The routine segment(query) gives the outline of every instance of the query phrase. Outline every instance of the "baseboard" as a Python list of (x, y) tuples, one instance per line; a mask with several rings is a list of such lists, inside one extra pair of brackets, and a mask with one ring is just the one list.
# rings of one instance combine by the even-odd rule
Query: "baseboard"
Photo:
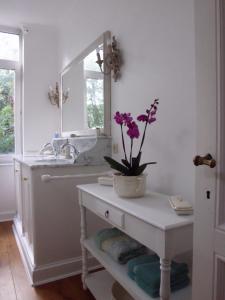
[[(56, 276), (46, 278), (46, 279), (34, 281), (36, 282), (31, 285), (33, 286), (39, 286), (47, 283), (52, 282), (69, 277), (81, 274), (82, 273), (82, 269), (81, 268), (77, 270), (70, 273), (61, 274)], [(89, 271), (92, 271), (100, 268), (103, 266), (98, 263), (99, 264), (93, 265), (94, 266), (88, 268)], [(94, 258), (89, 258), (89, 265), (91, 260), (94, 260)], [(81, 265), (81, 257), (79, 260)]]
[[(22, 259), (29, 281), (32, 286), (38, 286), (50, 282), (76, 275), (81, 273), (82, 267), (82, 257), (76, 257), (55, 262), (43, 265), (36, 266), (32, 261), (32, 259), (30, 256), (30, 252), (28, 248), (27, 243), (24, 242), (24, 238), (21, 234), (20, 229), (14, 219), (13, 229), (16, 240)], [(101, 267), (94, 257), (88, 257), (88, 261), (89, 271)]]
[[(82, 269), (82, 258), (80, 257), (75, 257), (75, 258), (59, 261), (53, 263), (40, 266), (34, 268), (33, 273), (33, 281), (32, 285), (37, 286), (50, 282), (80, 274)], [(90, 266), (90, 270), (99, 268), (100, 266), (99, 265), (93, 257), (89, 257), (88, 260), (88, 265)]]
[(11, 221), (12, 221), (16, 213), (15, 211), (9, 211), (5, 212), (1, 212), (0, 215), (0, 222)]
[(28, 280), (31, 286), (32, 284), (33, 286), (32, 271), (32, 265), (30, 261), (28, 259), (28, 255), (25, 254), (25, 247), (22, 246), (22, 243), (20, 238), (19, 229), (17, 232), (17, 226), (15, 225), (15, 221), (14, 219), (13, 231), (20, 254), (25, 270), (25, 271), (27, 275)]

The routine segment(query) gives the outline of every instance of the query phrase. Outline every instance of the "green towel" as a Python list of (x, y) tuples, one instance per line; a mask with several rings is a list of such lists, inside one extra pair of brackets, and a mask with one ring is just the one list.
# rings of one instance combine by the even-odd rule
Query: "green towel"
[[(159, 288), (153, 288), (151, 287), (147, 284), (138, 278), (135, 279), (135, 280), (138, 286), (142, 289), (149, 295), (153, 298), (155, 298), (159, 297)], [(174, 292), (183, 288), (187, 286), (189, 286), (188, 285), (190, 281), (188, 277), (186, 275), (186, 278), (179, 280), (176, 283), (172, 284), (171, 285), (171, 291)]]
[(147, 250), (147, 248), (138, 242), (127, 235), (116, 228), (108, 228), (98, 231), (94, 238), (97, 246), (99, 249), (105, 252), (110, 255), (112, 259), (121, 264), (125, 264), (129, 260), (135, 257), (145, 254)]
[(112, 237), (108, 239), (103, 242), (102, 243), (101, 247), (103, 251), (110, 255), (113, 260), (121, 264), (125, 264), (131, 259), (138, 256), (145, 254), (147, 250), (147, 248), (135, 240), (131, 238), (125, 234), (120, 235), (122, 236)]
[(119, 230), (116, 228), (105, 228), (103, 229), (98, 231), (95, 236), (94, 238), (97, 246), (101, 251), (102, 249), (102, 244), (104, 241), (113, 237), (117, 237), (122, 235), (123, 233)]
[(128, 261), (127, 268), (128, 266), (128, 275), (131, 279), (135, 280), (135, 277), (134, 268), (139, 265), (159, 261), (159, 258), (157, 254), (153, 254), (153, 255), (146, 254), (132, 259)]
[[(160, 287), (160, 282), (161, 274), (160, 267), (160, 263), (161, 262), (157, 261), (155, 262), (143, 264), (135, 267), (134, 266), (135, 280), (138, 278), (140, 282), (141, 281), (155, 289)], [(179, 263), (172, 261), (171, 266), (171, 270), (170, 277), (171, 283), (175, 283), (181, 276), (186, 275), (187, 275), (188, 271), (188, 269), (187, 264), (183, 263)]]

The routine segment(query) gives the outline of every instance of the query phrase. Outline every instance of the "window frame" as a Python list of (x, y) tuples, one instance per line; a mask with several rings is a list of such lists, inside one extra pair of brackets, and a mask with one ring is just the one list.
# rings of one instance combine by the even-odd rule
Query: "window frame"
[(20, 29), (3, 26), (0, 25), (0, 32), (11, 34), (19, 35), (19, 61), (0, 59), (0, 69), (11, 70), (15, 71), (15, 91), (14, 114), (14, 126), (15, 149), (14, 153), (4, 154), (0, 152), (0, 165), (11, 165), (12, 163), (13, 156), (17, 154), (21, 154), (23, 152), (22, 131), (22, 100), (21, 102), (22, 96), (22, 43), (23, 45), (22, 33)]

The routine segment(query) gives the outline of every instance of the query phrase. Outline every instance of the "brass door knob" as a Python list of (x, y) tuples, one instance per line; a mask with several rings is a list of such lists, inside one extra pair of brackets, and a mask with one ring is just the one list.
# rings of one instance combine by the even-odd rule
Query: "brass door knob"
[(193, 160), (195, 166), (203, 165), (207, 165), (211, 168), (214, 168), (216, 165), (216, 160), (212, 158), (211, 154), (206, 154), (208, 155), (202, 156), (197, 155)]

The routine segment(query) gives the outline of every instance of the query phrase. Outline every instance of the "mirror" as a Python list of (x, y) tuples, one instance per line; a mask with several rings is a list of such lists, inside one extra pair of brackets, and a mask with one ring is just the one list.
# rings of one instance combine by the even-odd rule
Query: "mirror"
[(71, 136), (71, 134), (80, 135), (95, 135), (98, 127), (98, 133), (110, 136), (111, 125), (110, 114), (111, 82), (111, 75), (104, 75), (96, 62), (97, 58), (96, 52), (100, 52), (101, 57), (105, 57), (107, 49), (107, 43), (111, 37), (110, 32), (105, 32), (88, 47), (65, 68), (61, 74), (61, 130), (62, 136)]

